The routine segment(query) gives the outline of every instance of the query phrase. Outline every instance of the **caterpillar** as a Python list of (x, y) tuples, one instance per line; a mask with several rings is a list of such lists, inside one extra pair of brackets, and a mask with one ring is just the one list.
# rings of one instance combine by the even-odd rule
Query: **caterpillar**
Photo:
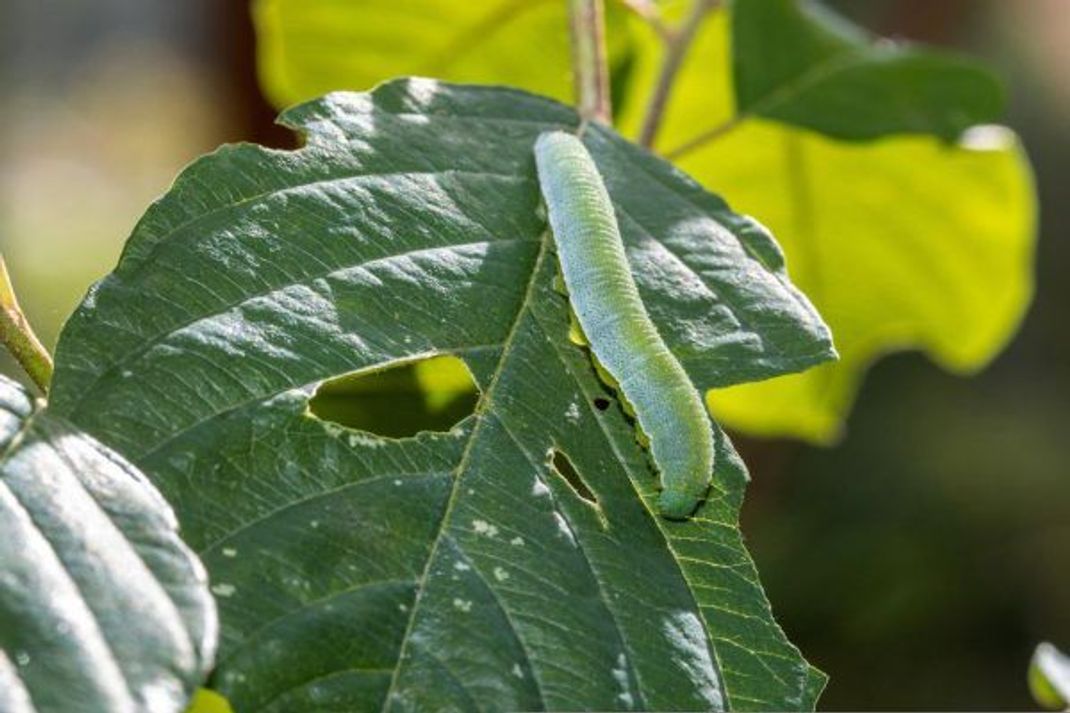
[(571, 307), (598, 366), (612, 377), (609, 383), (623, 396), (627, 408), (633, 413), (661, 477), (662, 490), (657, 501), (660, 514), (677, 520), (690, 516), (707, 492), (714, 467), (714, 434), (700, 395), (681, 365), (664, 342), (644, 307), (628, 263), (612, 203), (595, 163), (580, 139), (563, 131), (542, 132), (534, 148), (538, 178)]

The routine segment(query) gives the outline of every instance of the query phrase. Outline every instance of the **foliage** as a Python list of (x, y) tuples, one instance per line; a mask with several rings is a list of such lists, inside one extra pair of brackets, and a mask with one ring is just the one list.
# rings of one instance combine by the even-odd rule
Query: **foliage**
[[(688, 139), (704, 123), (736, 122), (733, 130), (675, 160), (677, 164), (706, 185), (718, 187), (738, 210), (755, 215), (773, 230), (785, 252), (793, 281), (805, 290), (833, 330), (840, 361), (807, 372), (709, 395), (717, 416), (729, 425), (760, 435), (792, 435), (825, 442), (838, 437), (867, 365), (877, 356), (892, 350), (920, 348), (945, 369), (968, 375), (983, 366), (1001, 350), (1016, 329), (1031, 298), (1036, 205), (1027, 160), (1013, 132), (997, 126), (971, 129), (953, 145), (929, 136), (892, 136), (873, 142), (845, 142), (758, 118), (734, 118), (727, 71), (710, 73), (710, 67), (726, 67), (727, 28), (723, 18), (715, 18), (702, 29), (676, 82), (677, 100), (670, 107), (662, 127), (661, 144), (672, 148)], [(636, 62), (635, 77), (651, 76), (656, 68)], [(637, 126), (638, 116), (623, 117), (625, 126)]]
[[(261, 82), (267, 94), (280, 109), (340, 89), (366, 89), (384, 80), (403, 75), (428, 76), (446, 80), (516, 86), (563, 101), (572, 99), (567, 3), (559, 0), (498, 0), (494, 2), (444, 3), (437, 0), (365, 0), (357, 4), (346, 0), (297, 1), (252, 0), (254, 18), (260, 30), (258, 51)], [(618, 7), (610, 6), (607, 18), (610, 66), (620, 74), (629, 58), (628, 25)]]
[(201, 564), (178, 538), (173, 513), (143, 476), (112, 452), (33, 401), (16, 383), (0, 377), (0, 563), (0, 709), (8, 713), (67, 711), (180, 711), (212, 665), (217, 629), (215, 609)]
[[(194, 164), (140, 222), (116, 271), (96, 287), (65, 328), (59, 344), (51, 407), (115, 446), (149, 473), (178, 511), (186, 535), (209, 569), (222, 614), (221, 658), (211, 683), (241, 710), (377, 705), (506, 708), (811, 708), (821, 682), (775, 626), (735, 524), (746, 471), (720, 433), (713, 493), (691, 521), (674, 523), (655, 516), (656, 477), (620, 406), (611, 406), (585, 352), (568, 340), (568, 303), (553, 287), (555, 268), (535, 174), (532, 148), (540, 131), (577, 126), (575, 113), (558, 104), (518, 92), (402, 79), (366, 95), (339, 94), (292, 109), (282, 120), (307, 134), (306, 148), (292, 154), (245, 146), (228, 147)], [(645, 304), (690, 377), (703, 388), (781, 374), (830, 357), (830, 335), (806, 300), (788, 283), (772, 239), (687, 178), (603, 128), (589, 127), (583, 138), (608, 186)], [(450, 431), (392, 440), (311, 417), (307, 404), (317, 382), (347, 372), (368, 373), (437, 353), (462, 358), (483, 392), (475, 413)], [(569, 483), (562, 458), (583, 482)]]
[(953, 142), (968, 127), (997, 119), (1003, 105), (1002, 88), (994, 76), (974, 62), (951, 54), (894, 42), (882, 42), (814, 4), (801, 4), (793, 0), (735, 0), (731, 19), (733, 84), (737, 114), (759, 116), (814, 130), (828, 136), (845, 139), (872, 139), (895, 133), (929, 133)]
[[(735, 29), (750, 38), (733, 43), (735, 73), (730, 68), (725, 12), (714, 13), (702, 22), (673, 87), (655, 147), (673, 152), (706, 128), (720, 127), (717, 136), (673, 159), (694, 177), (773, 229), (784, 249), (794, 281), (803, 287), (832, 327), (842, 360), (805, 373), (710, 395), (715, 412), (726, 424), (753, 433), (829, 441), (838, 435), (865, 370), (874, 358), (891, 350), (920, 349), (954, 373), (972, 373), (996, 356), (1015, 330), (1031, 297), (1036, 208), (1028, 162), (1010, 130), (990, 128), (955, 137), (962, 127), (996, 118), (1003, 94), (989, 74), (960, 57), (922, 47), (877, 41), (827, 11), (801, 10), (787, 0), (735, 0)], [(437, 69), (419, 64), (428, 44), (401, 23), (380, 23), (376, 3), (258, 0), (261, 74), (273, 100), (281, 107), (326, 89), (363, 88), (396, 74)], [(567, 95), (566, 52), (563, 15), (553, 16), (553, 2), (521, 3), (504, 0), (446, 11), (449, 21), (437, 16), (440, 43), (464, 46), (464, 72), (446, 67), (449, 78), (516, 85), (560, 97)], [(619, 129), (627, 136), (637, 135), (665, 53), (660, 34), (639, 18), (618, 22), (620, 3), (609, 3)], [(389, 52), (353, 71), (365, 49), (355, 29), (374, 25), (389, 38)], [(927, 132), (935, 136), (884, 136), (902, 131)], [(783, 66), (771, 66), (769, 57), (782, 57)], [(843, 140), (884, 137), (874, 143)], [(320, 51), (329, 37), (331, 53)]]
[[(7, 383), (0, 384), (0, 497), (7, 493), (0, 615), (16, 622), (0, 637), (0, 705), (15, 709), (177, 710), (192, 698), (197, 710), (482, 709), (812, 709), (824, 682), (776, 625), (740, 535), (738, 517), (747, 471), (720, 428), (711, 424), (715, 464), (710, 494), (690, 519), (670, 520), (657, 515), (659, 448), (639, 440), (629, 405), (603, 384), (589, 354), (570, 337), (570, 310), (532, 156), (537, 136), (550, 130), (576, 133), (602, 180), (625, 247), (615, 266), (633, 274), (642, 303), (679, 372), (672, 388), (714, 390), (715, 411), (756, 432), (789, 432), (823, 440), (835, 431), (863, 367), (882, 348), (924, 345), (952, 368), (972, 369), (990, 357), (1015, 323), (1027, 298), (1032, 206), (1024, 164), (1008, 131), (963, 129), (994, 117), (1002, 100), (997, 82), (966, 60), (915, 47), (882, 45), (838, 20), (784, 0), (736, 0), (729, 23), (703, 0), (679, 31), (611, 12), (618, 124), (668, 146), (677, 162), (786, 234), (795, 273), (845, 336), (846, 365), (790, 378), (835, 356), (828, 327), (787, 275), (784, 255), (769, 232), (665, 161), (548, 97), (513, 89), (401, 77), (366, 93), (333, 93), (287, 110), (280, 119), (307, 139), (297, 152), (229, 145), (193, 163), (139, 222), (115, 271), (92, 289), (61, 334), (47, 408)], [(559, 98), (567, 86), (563, 2), (463, 4), (260, 0), (264, 82), (277, 101), (408, 71), (521, 84)], [(220, 612), (219, 660), (205, 682), (216, 646), (215, 612), (198, 559), (178, 540), (174, 516), (135, 466), (166, 496), (209, 573)], [(400, 422), (380, 433), (369, 406), (385, 398)], [(432, 412), (437, 425), (411, 430), (403, 406)], [(627, 317), (612, 298), (598, 308), (609, 322)], [(999, 209), (967, 212), (979, 191)], [(941, 168), (924, 180), (913, 175), (920, 159)], [(675, 99), (659, 123), (660, 99), (672, 87)], [(640, 108), (653, 85), (655, 118)], [(655, 441), (673, 441), (663, 422)], [(909, 202), (912, 219), (892, 212)]]

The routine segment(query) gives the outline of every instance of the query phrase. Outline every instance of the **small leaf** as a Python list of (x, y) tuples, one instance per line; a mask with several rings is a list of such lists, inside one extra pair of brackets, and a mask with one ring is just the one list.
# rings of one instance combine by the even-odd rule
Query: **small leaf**
[(138, 472), (112, 452), (34, 403), (16, 383), (0, 377), (0, 604), (0, 710), (10, 713), (85, 711), (181, 711), (211, 666), (217, 635), (216, 613), (200, 563), (178, 538), (174, 516), (157, 492)]
[(1054, 710), (1067, 709), (1070, 705), (1070, 658), (1049, 643), (1038, 644), (1029, 667), (1028, 680), (1031, 691), (1037, 702), (1043, 706)]
[(731, 7), (734, 87), (738, 114), (760, 116), (807, 128), (841, 139), (871, 139), (898, 133), (929, 133), (951, 141), (970, 126), (998, 119), (1005, 98), (999, 81), (978, 62), (943, 51), (875, 38), (815, 3), (797, 0), (733, 0)]
[[(721, 190), (736, 208), (759, 217), (778, 236), (793, 280), (804, 289), (833, 329), (841, 361), (799, 374), (711, 394), (715, 414), (730, 426), (761, 435), (787, 435), (825, 442), (836, 439), (868, 364), (892, 350), (921, 349), (947, 370), (968, 375), (985, 365), (1001, 350), (1018, 327), (1032, 294), (1033, 253), (1036, 235), (1036, 207), (1029, 164), (1013, 132), (998, 126), (970, 130), (954, 145), (924, 136), (900, 137), (865, 144), (842, 142), (766, 120), (748, 119), (717, 139), (679, 158), (676, 163), (706, 185)], [(660, 137), (661, 146), (674, 147), (694, 135), (696, 127), (732, 120), (726, 20), (721, 12), (705, 23), (683, 68)], [(645, 48), (633, 72), (640, 85), (657, 71), (656, 53)], [(638, 127), (638, 115), (624, 116), (625, 127)], [(650, 32), (641, 37), (644, 48), (657, 46)]]
[[(542, 131), (576, 128), (578, 116), (560, 104), (521, 92), (408, 79), (385, 84), (368, 94), (335, 94), (288, 111), (282, 120), (307, 134), (306, 147), (290, 154), (247, 145), (224, 148), (192, 165), (139, 223), (116, 270), (93, 289), (60, 336), (54, 406), (141, 464), (173, 503), (190, 540), (206, 559), (222, 614), (221, 659), (211, 682), (238, 710), (469, 709), (792, 709), (813, 707), (820, 680), (775, 625), (737, 527), (746, 470), (721, 432), (716, 432), (717, 468), (710, 497), (690, 522), (672, 523), (656, 515), (657, 478), (631, 424), (596, 376), (587, 353), (569, 340), (568, 300), (553, 287), (557, 270), (535, 172), (533, 146)], [(693, 381), (703, 388), (781, 374), (822, 361), (832, 354), (827, 330), (805, 298), (786, 280), (772, 238), (679, 172), (604, 128), (590, 126), (583, 139), (606, 180), (644, 303)], [(341, 375), (374, 371), (434, 355), (461, 358), (481, 391), (476, 411), (450, 431), (387, 439), (311, 417), (307, 405), (321, 382)]]

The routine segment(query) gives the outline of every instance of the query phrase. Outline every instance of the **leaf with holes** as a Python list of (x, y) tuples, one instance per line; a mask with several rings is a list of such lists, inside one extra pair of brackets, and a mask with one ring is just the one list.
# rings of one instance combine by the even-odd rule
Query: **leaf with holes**
[(0, 376), (0, 633), (0, 710), (9, 713), (83, 711), (181, 711), (211, 666), (217, 633), (215, 609), (201, 564), (178, 538), (173, 513), (143, 476), (112, 452), (32, 401), (18, 385)]
[[(226, 147), (192, 165), (139, 223), (115, 272), (96, 286), (66, 326), (58, 347), (52, 406), (144, 467), (177, 509), (186, 536), (205, 559), (222, 612), (221, 659), (210, 683), (241, 711), (365, 709), (780, 709), (812, 707), (822, 681), (777, 628), (740, 537), (737, 516), (747, 473), (722, 433), (716, 432), (717, 466), (710, 497), (689, 522), (671, 522), (656, 515), (656, 474), (623, 411), (601, 384), (586, 353), (569, 340), (568, 302), (553, 286), (557, 270), (535, 171), (533, 145), (540, 132), (577, 127), (572, 109), (522, 92), (409, 79), (392, 82), (369, 94), (335, 94), (288, 111), (282, 121), (307, 135), (306, 147), (292, 154), (247, 145)], [(583, 138), (606, 182), (641, 295), (655, 323), (695, 384), (704, 389), (802, 369), (831, 357), (829, 333), (806, 299), (790, 284), (771, 236), (682, 174), (604, 128), (590, 127)], [(474, 411), (447, 430), (376, 434), (364, 408), (345, 409), (345, 400), (423, 378), (419, 366), (434, 357), (459, 359), (480, 392)], [(454, 378), (441, 391), (464, 393)]]

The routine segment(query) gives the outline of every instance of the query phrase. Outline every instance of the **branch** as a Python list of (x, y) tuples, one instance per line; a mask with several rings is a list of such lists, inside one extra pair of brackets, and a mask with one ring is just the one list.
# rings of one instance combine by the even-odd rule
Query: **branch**
[(0, 339), (36, 385), (43, 393), (47, 393), (53, 370), (52, 358), (34, 333), (18, 303), (3, 256), (0, 254)]
[(569, 6), (576, 102), (581, 119), (585, 122), (595, 120), (607, 125), (611, 123), (611, 108), (608, 67), (606, 55), (603, 0), (569, 0)]
[(715, 8), (720, 0), (693, 0), (690, 13), (678, 29), (667, 35), (662, 35), (665, 39), (665, 52), (660, 72), (647, 107), (643, 120), (639, 138), (639, 144), (650, 149), (658, 131), (674, 81), (689, 48), (702, 21), (708, 13)]

